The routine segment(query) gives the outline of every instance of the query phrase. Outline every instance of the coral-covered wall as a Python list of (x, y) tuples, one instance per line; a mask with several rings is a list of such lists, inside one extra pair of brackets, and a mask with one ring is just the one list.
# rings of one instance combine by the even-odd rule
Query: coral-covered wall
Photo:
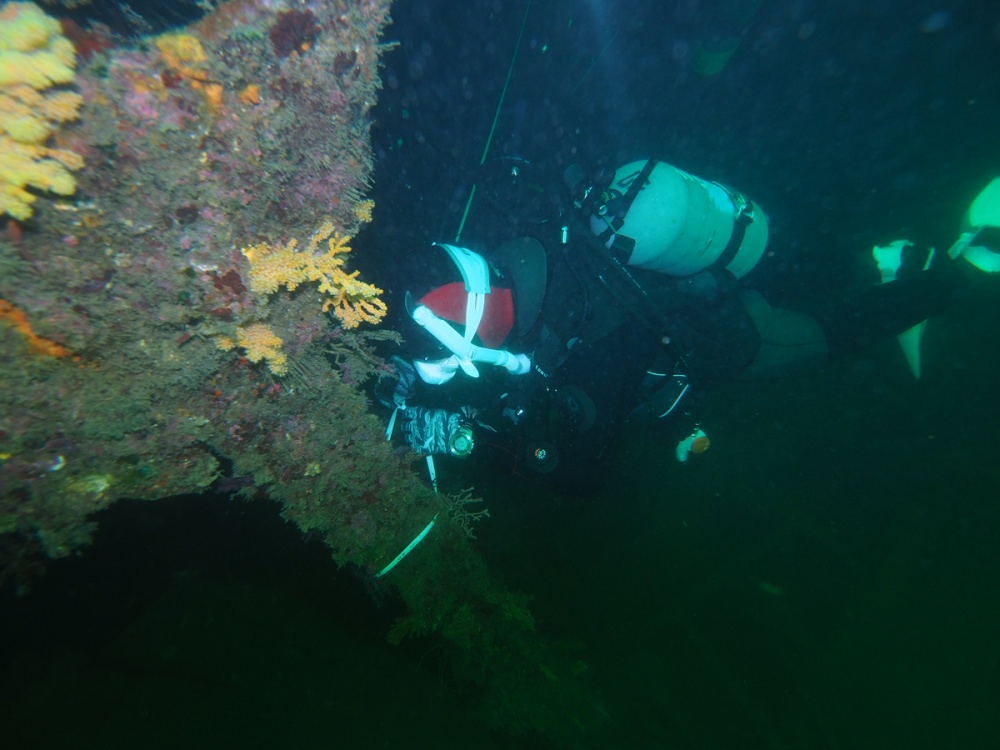
[[(377, 97), (380, 36), (388, 20), (388, 2), (283, 2), (238, 0), (220, 5), (196, 25), (123, 46), (112, 46), (106, 30), (67, 27), (67, 33), (88, 56), (45, 88), (46, 97), (83, 98), (77, 121), (46, 130), (44, 145), (82, 156), (73, 194), (60, 197), (29, 181), (31, 208), (1, 219), (0, 277), (0, 532), (39, 547), (50, 557), (65, 556), (89, 541), (94, 512), (121, 497), (152, 499), (226, 485), (284, 500), (285, 513), (304, 529), (321, 531), (341, 561), (377, 567), (424, 518), (433, 499), (403, 460), (392, 454), (356, 385), (384, 366), (372, 350), (382, 309), (379, 290), (351, 267), (350, 240), (371, 219), (369, 113)], [(10, 3), (2, 11), (27, 18), (65, 46), (58, 23), (29, 3)], [(282, 284), (261, 289), (262, 255)]]
[(63, 26), (79, 52), (75, 79), (57, 84), (62, 96), (83, 96), (78, 118), (50, 132), (46, 146), (82, 157), (72, 195), (59, 196), (29, 182), (31, 216), (21, 209), (0, 220), (0, 584), (5, 580), (4, 560), (18, 567), (69, 555), (89, 544), (98, 512), (120, 498), (148, 499), (209, 491), (273, 498), (302, 531), (325, 540), (336, 560), (372, 574), (381, 570), (435, 517), (435, 530), (390, 576), (410, 608), (388, 635), (393, 642), (437, 631), (455, 650), (453, 666), (459, 678), (488, 686), (482, 709), (497, 722), (577, 733), (589, 699), (574, 686), (579, 667), (538, 641), (525, 598), (493, 583), (463, 528), (417, 472), (424, 462), (394, 453), (358, 385), (388, 371), (374, 344), (399, 337), (377, 326), (384, 312), (377, 268), (357, 273), (350, 251), (351, 239), (372, 219), (369, 114), (377, 95), (380, 36), (388, 20), (389, 0), (230, 0), (192, 27), (118, 47), (107, 29)]

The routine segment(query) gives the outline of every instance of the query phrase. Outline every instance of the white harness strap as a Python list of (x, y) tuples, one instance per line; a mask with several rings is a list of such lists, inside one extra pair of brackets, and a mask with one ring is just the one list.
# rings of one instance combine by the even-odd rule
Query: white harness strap
[(466, 321), (466, 327), (464, 336), (464, 340), (470, 344), (477, 332), (484, 313), (486, 295), (478, 293), (470, 293), (467, 298)]
[(440, 318), (423, 303), (411, 307), (408, 294), (408, 309), (413, 320), (449, 350), (453, 355), (438, 361), (413, 361), (420, 379), (429, 384), (438, 385), (448, 382), (459, 367), (470, 377), (478, 377), (479, 373), (474, 363), (480, 362), (501, 366), (516, 375), (526, 374), (531, 368), (530, 358), (524, 354), (512, 354), (504, 350), (495, 350), (476, 345), (473, 340), (483, 319), (487, 296), (490, 292), (489, 277), (490, 267), (483, 257), (467, 249), (445, 244), (435, 243), (447, 252), (461, 272), (467, 294), (465, 330), (462, 334), (446, 321)]
[[(486, 297), (490, 292), (489, 275), (489, 266), (483, 257), (464, 248), (442, 243), (434, 243), (447, 252), (461, 273), (467, 294), (465, 329), (463, 339), (469, 345), (475, 336), (483, 317)], [(459, 365), (466, 374), (472, 377), (478, 377), (478, 370), (469, 358), (459, 356)]]

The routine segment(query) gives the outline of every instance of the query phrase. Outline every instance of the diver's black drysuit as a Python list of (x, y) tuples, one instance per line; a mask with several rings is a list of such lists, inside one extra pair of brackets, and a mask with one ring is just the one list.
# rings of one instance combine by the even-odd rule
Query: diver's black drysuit
[[(743, 279), (736, 279), (719, 263), (696, 274), (680, 278), (627, 266), (586, 224), (587, 212), (558, 207), (558, 217), (532, 206), (532, 239), (519, 236), (482, 253), (492, 265), (491, 284), (511, 289), (519, 323), (503, 348), (514, 353), (531, 353), (531, 372), (515, 376), (498, 367), (482, 367), (478, 379), (410, 391), (416, 377), (408, 377), (404, 397), (397, 390), (396, 403), (419, 404), (455, 415), (462, 407), (475, 407), (478, 414), (468, 420), (476, 437), (472, 459), (501, 460), (516, 472), (576, 493), (598, 487), (624, 421), (647, 420), (663, 442), (665, 457), (673, 458), (677, 443), (697, 429), (697, 395), (715, 383), (737, 379), (782, 376), (860, 351), (903, 332), (959, 301), (977, 273), (961, 261), (940, 257), (925, 271), (926, 251), (907, 247), (896, 281), (880, 284), (874, 270), (871, 282), (852, 290), (820, 290), (807, 302), (782, 309), (756, 290), (769, 273), (767, 257)], [(490, 224), (490, 236), (525, 234), (523, 224), (501, 211)], [(519, 173), (504, 167), (499, 182), (483, 188), (497, 209), (513, 203), (500, 189)], [(413, 416), (419, 409), (404, 412), (404, 434), (410, 446), (426, 445), (425, 430)], [(405, 336), (414, 346), (429, 338), (425, 331), (413, 330)], [(527, 195), (550, 195), (537, 189)], [(534, 253), (533, 265), (523, 260)]]
[[(507, 340), (505, 349), (532, 353), (533, 371), (519, 377), (497, 368), (483, 368), (479, 379), (448, 393), (450, 410), (469, 405), (477, 407), (476, 447), (471, 460), (501, 461), (516, 473), (577, 494), (598, 488), (625, 420), (648, 420), (654, 438), (662, 440), (665, 459), (673, 460), (675, 445), (697, 427), (697, 395), (714, 384), (735, 379), (778, 376), (820, 366), (829, 359), (859, 352), (947, 309), (961, 298), (970, 280), (959, 262), (946, 259), (923, 272), (921, 259), (910, 264), (916, 269), (887, 284), (874, 283), (853, 294), (832, 294), (812, 301), (807, 312), (774, 308), (752, 285), (764, 267), (741, 282), (717, 267), (683, 279), (624, 267), (584, 227), (570, 225), (567, 243), (551, 242), (546, 246), (547, 272), (544, 299), (534, 325), (520, 340)], [(509, 250), (491, 259), (502, 286), (512, 280), (503, 267), (513, 262)], [(434, 390), (444, 395), (453, 385)]]

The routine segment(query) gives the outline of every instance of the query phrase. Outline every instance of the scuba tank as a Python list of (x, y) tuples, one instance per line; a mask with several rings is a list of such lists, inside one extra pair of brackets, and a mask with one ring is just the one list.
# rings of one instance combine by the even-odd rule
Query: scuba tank
[[(731, 188), (696, 177), (663, 162), (648, 160), (631, 162), (617, 169), (604, 189), (574, 186), (577, 197), (576, 205), (589, 214), (590, 228), (610, 250), (628, 266), (678, 277), (690, 276), (712, 268), (721, 268), (740, 279), (756, 266), (765, 251), (769, 233), (766, 215), (756, 203)], [(574, 178), (567, 173), (568, 182)]]

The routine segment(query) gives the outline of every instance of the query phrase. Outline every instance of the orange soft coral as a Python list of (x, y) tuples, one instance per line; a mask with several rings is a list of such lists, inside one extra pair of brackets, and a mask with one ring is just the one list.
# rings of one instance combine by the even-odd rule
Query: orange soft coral
[(30, 324), (24, 312), (7, 301), (0, 298), (0, 320), (4, 320), (9, 323), (24, 336), (32, 352), (37, 355), (54, 357), (58, 358), (67, 356), (71, 353), (67, 348), (55, 342), (37, 335)]

